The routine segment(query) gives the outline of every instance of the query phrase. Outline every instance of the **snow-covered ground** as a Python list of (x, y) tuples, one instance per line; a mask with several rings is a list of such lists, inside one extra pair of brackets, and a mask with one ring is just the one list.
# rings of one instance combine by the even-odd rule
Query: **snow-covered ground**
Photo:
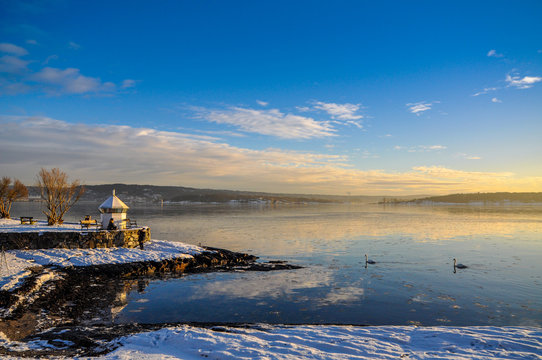
[(0, 290), (9, 290), (21, 283), (22, 279), (30, 274), (29, 267), (41, 265), (55, 265), (63, 267), (74, 266), (85, 266), (107, 264), (115, 264), (145, 261), (157, 261), (175, 258), (188, 258), (207, 250), (197, 246), (183, 243), (156, 240), (145, 243), (145, 250), (122, 248), (78, 249), (50, 249), (28, 250), (10, 250), (0, 254)]
[[(122, 337), (109, 345), (115, 344), (120, 347), (110, 353), (97, 358), (103, 360), (140, 359), (144, 360), (159, 359), (298, 359), (479, 359), (542, 359), (542, 331), (538, 328), (516, 327), (435, 327), (391, 326), (369, 327), (308, 325), (292, 326), (276, 326), (262, 325), (251, 328), (216, 327), (211, 329), (183, 325)], [(48, 347), (62, 347), (63, 341), (57, 341), (56, 345), (43, 341), (37, 341), (29, 343), (10, 342), (0, 336), (0, 346), (16, 350), (42, 349)]]
[(35, 220), (35, 223), (31, 225), (27, 224), (21, 224), (20, 219), (0, 219), (0, 232), (38, 232), (61, 231), (79, 231), (81, 228), (80, 224), (76, 223), (66, 223), (61, 225), (49, 226), (47, 225), (47, 221), (41, 220)]
[(237, 328), (222, 328), (221, 331), (185, 326), (163, 329), (122, 338), (119, 342), (122, 346), (101, 359), (199, 359), (203, 358), (218, 359), (397, 359), (402, 358), (417, 359), (540, 359), (542, 355), (542, 329), (531, 328), (465, 327), (433, 327), (395, 326), (379, 327), (332, 326), (308, 325), (304, 326), (269, 326), (261, 330)]

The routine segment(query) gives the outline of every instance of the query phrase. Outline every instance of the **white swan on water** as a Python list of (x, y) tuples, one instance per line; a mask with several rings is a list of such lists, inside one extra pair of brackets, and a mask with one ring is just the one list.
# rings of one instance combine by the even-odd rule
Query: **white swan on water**
[(366, 253), (365, 256), (365, 263), (368, 264), (376, 264), (376, 262), (372, 260), (368, 259), (368, 255)]

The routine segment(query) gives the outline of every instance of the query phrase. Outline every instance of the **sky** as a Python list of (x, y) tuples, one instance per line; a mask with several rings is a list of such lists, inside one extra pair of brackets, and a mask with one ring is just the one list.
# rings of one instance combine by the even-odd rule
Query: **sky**
[(86, 184), (118, 183), (166, 185), (289, 193), (384, 195), (441, 194), (464, 192), (516, 191), (542, 191), (542, 1), (118, 1), (0, 0), (0, 176), (10, 176), (32, 186), (40, 169), (57, 167)]

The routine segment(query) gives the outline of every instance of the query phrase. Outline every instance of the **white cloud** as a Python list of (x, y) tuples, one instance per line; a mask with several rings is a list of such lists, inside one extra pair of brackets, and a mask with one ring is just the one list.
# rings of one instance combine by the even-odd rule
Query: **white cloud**
[(22, 60), (18, 57), (9, 55), (5, 55), (0, 58), (0, 73), (5, 73), (16, 74), (26, 72), (29, 61)]
[(331, 103), (327, 103), (318, 101), (314, 103), (314, 109), (322, 110), (329, 114), (333, 119), (344, 120), (357, 120), (363, 118), (363, 116), (355, 113), (361, 108), (361, 104), (353, 104), (347, 103), (343, 104)]
[(490, 100), (494, 103), (502, 103), (502, 101), (495, 97), (494, 97)]
[(312, 118), (290, 114), (285, 114), (277, 109), (259, 110), (237, 107), (232, 107), (225, 110), (212, 110), (200, 108), (194, 108), (200, 118), (220, 124), (227, 124), (235, 126), (246, 132), (256, 133), (288, 139), (305, 139), (332, 136), (334, 136), (335, 129), (327, 122), (317, 121)]
[(81, 45), (78, 44), (72, 41), (71, 40), (68, 44), (68, 47), (72, 49), (77, 50), (81, 48)]
[(497, 53), (496, 50), (493, 49), (491, 50), (487, 53), (488, 58), (489, 57), (496, 57), (498, 58), (503, 57), (503, 54)]
[(477, 96), (489, 93), (490, 92), (498, 90), (498, 88), (494, 87), (490, 87), (492, 88), (485, 88), (481, 91), (474, 94), (471, 96)]
[(38, 42), (36, 40), (32, 39), (29, 39), (25, 41), (27, 42), (25, 43), (33, 45), (38, 45)]
[(419, 116), (422, 113), (431, 109), (434, 103), (439, 103), (439, 101), (429, 102), (421, 101), (423, 102), (411, 103), (407, 103), (406, 105), (411, 113), (413, 113)]
[(363, 159), (375, 158), (379, 158), (381, 157), (377, 154), (371, 153), (371, 152), (367, 150), (363, 150), (361, 153), (361, 155)]
[(483, 159), (479, 156), (469, 155), (470, 154), (463, 153), (459, 153), (455, 155), (455, 156), (463, 158), (469, 160), (478, 160)]
[(447, 147), (442, 145), (438, 145), (424, 146), (423, 145), (419, 147), (425, 150), (442, 150), (447, 148)]
[(29, 53), (26, 49), (10, 43), (0, 43), (0, 52), (3, 52), (12, 54), (16, 56), (23, 56)]
[[(102, 82), (100, 78), (86, 76), (81, 74), (79, 69), (75, 68), (70, 68), (62, 69), (51, 67), (46, 67), (42, 68), (37, 71), (32, 71), (28, 66), (32, 61), (23, 60), (19, 56), (26, 55), (28, 51), (15, 45), (7, 43), (0, 43), (0, 52), (5, 52), (9, 54), (0, 57), (0, 73), (6, 73), (11, 75), (8, 77), (0, 77), (0, 94), (8, 94), (12, 95), (34, 91), (44, 92), (50, 95), (75, 94), (85, 94), (112, 93), (117, 90), (117, 85), (111, 82)], [(135, 86), (135, 80), (127, 79), (122, 82), (121, 89)], [(52, 60), (58, 59), (58, 55), (51, 55), (41, 64), (46, 65)]]
[(20, 117), (0, 116), (0, 166), (3, 172), (31, 184), (40, 168), (60, 167), (70, 175), (88, 184), (120, 182), (165, 185), (177, 184), (187, 186), (295, 193), (362, 194), (381, 194), (390, 193), (403, 194), (467, 192), (482, 191), (538, 191), (542, 186), (542, 177), (516, 177), (513, 173), (479, 172), (470, 172), (435, 166), (420, 166), (404, 172), (388, 172), (381, 170), (360, 170), (352, 168), (345, 157), (314, 153), (306, 153), (276, 149), (255, 150), (237, 147), (206, 137), (189, 134), (126, 126), (74, 124), (44, 117)]
[(68, 94), (79, 94), (105, 92), (111, 92), (115, 90), (116, 86), (110, 82), (103, 82), (98, 78), (89, 77), (81, 74), (79, 69), (73, 68), (61, 69), (49, 67), (45, 67), (38, 72), (33, 74), (28, 79), (39, 84), (40, 84), (45, 92), (53, 95)]
[(131, 88), (135, 87), (136, 83), (136, 81), (131, 79), (127, 79), (123, 80), (121, 87), (122, 88), (124, 89)]
[(421, 145), (408, 147), (395, 145), (394, 148), (396, 150), (405, 150), (409, 152), (427, 152), (443, 150), (447, 149), (447, 147), (443, 145)]
[(48, 56), (43, 62), (43, 65), (47, 65), (50, 61), (55, 60), (57, 60), (59, 58), (58, 55), (53, 54), (53, 55)]
[(269, 103), (264, 101), (258, 100), (256, 100), (256, 103), (259, 104), (259, 105), (264, 107), (268, 105)]
[(506, 77), (506, 81), (508, 84), (508, 86), (515, 87), (519, 89), (527, 89), (532, 87), (537, 83), (541, 81), (542, 81), (542, 77), (525, 76), (522, 78), (519, 76), (511, 76), (509, 73)]

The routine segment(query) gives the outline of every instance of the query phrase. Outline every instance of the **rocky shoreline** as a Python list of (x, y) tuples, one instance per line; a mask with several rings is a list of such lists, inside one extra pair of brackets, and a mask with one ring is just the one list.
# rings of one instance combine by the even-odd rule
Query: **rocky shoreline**
[[(103, 329), (115, 329), (117, 335), (124, 332), (129, 333), (143, 329), (145, 325), (139, 325), (104, 327), (104, 323), (111, 322), (114, 307), (123, 307), (126, 302), (126, 293), (133, 291), (141, 291), (154, 279), (179, 276), (184, 274), (217, 271), (266, 271), (296, 269), (300, 267), (281, 261), (274, 261), (266, 263), (257, 263), (257, 256), (204, 246), (205, 251), (190, 257), (180, 257), (155, 261), (141, 261), (128, 263), (62, 267), (54, 266), (37, 266), (31, 269), (32, 274), (25, 279), (22, 285), (11, 291), (0, 291), (0, 331), (11, 341), (27, 342), (43, 339), (61, 329), (63, 336), (76, 337), (78, 341), (66, 340), (71, 346), (51, 347), (39, 350), (17, 351), (0, 346), (0, 355), (25, 356), (39, 356), (88, 354), (100, 352), (101, 334)], [(90, 340), (88, 335), (76, 335), (81, 333), (93, 334), (94, 340)], [(166, 325), (153, 325), (154, 328)], [(44, 279), (53, 279), (48, 281), (44, 283)]]

